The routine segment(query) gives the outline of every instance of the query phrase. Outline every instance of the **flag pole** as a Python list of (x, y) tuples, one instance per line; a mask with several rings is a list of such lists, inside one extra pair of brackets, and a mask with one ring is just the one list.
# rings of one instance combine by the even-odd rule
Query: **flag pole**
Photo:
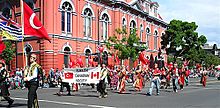
[(25, 61), (24, 48), (24, 16), (23, 9), (24, 11), (23, 6), (23, 0), (20, 0), (21, 12), (21, 17), (22, 31), (22, 56), (23, 66), (23, 70), (25, 67)]

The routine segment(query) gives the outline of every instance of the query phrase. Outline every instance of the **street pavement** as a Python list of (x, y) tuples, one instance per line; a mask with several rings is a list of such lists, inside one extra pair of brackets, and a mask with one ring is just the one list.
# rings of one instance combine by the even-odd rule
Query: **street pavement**
[[(127, 84), (126, 90), (126, 94), (118, 94), (117, 91), (113, 91), (108, 88), (108, 98), (99, 99), (98, 94), (95, 89), (93, 89), (89, 86), (82, 86), (79, 92), (72, 92), (72, 96), (57, 96), (56, 94), (59, 90), (59, 88), (50, 88), (38, 89), (38, 96), (40, 108), (220, 108), (220, 81), (213, 78), (209, 78), (207, 83), (207, 87), (205, 88), (200, 84), (198, 78), (190, 78), (190, 85), (186, 87), (181, 92), (179, 89), (178, 93), (174, 93), (171, 88), (166, 89), (162, 89), (159, 96), (156, 96), (155, 89), (152, 96), (146, 96), (146, 92), (148, 91), (149, 81), (146, 85), (142, 92), (135, 92), (131, 84)], [(11, 96), (15, 101), (12, 107), (17, 108), (25, 108), (27, 101), (27, 90), (11, 90)], [(0, 103), (0, 107), (7, 107), (7, 102), (2, 100)]]

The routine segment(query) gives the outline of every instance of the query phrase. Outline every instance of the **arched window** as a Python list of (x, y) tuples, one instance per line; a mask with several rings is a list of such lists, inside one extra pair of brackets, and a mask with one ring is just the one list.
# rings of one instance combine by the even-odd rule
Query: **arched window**
[(157, 49), (158, 39), (158, 32), (156, 30), (154, 33), (154, 49)]
[(65, 47), (64, 50), (64, 63), (66, 68), (68, 68), (69, 60), (70, 51), (71, 51), (69, 47)]
[(122, 20), (122, 29), (126, 29), (126, 24), (127, 26), (126, 22), (126, 19), (124, 17)]
[(106, 41), (108, 38), (108, 30), (109, 18), (107, 14), (103, 14), (101, 18), (102, 24), (102, 37), (103, 41)]
[(130, 32), (134, 32), (132, 31), (135, 30), (136, 26), (136, 24), (134, 20), (133, 19), (130, 23)]
[(142, 42), (143, 38), (143, 33), (144, 31), (142, 23), (140, 26), (140, 42)]
[(61, 28), (63, 32), (67, 33), (71, 33), (72, 18), (72, 14), (71, 13), (73, 12), (73, 8), (71, 4), (70, 3), (66, 1), (66, 2), (63, 3), (61, 9)]
[(84, 36), (87, 37), (91, 37), (92, 27), (91, 29), (92, 25), (92, 15), (93, 17), (92, 12), (89, 8), (86, 8), (83, 13), (84, 17)]
[(147, 28), (146, 31), (146, 44), (149, 49), (149, 42), (150, 36), (151, 32), (150, 34), (150, 28)]

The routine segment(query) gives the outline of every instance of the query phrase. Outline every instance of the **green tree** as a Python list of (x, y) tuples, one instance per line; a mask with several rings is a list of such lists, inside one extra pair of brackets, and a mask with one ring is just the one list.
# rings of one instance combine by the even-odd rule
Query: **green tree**
[(207, 53), (204, 58), (204, 64), (206, 67), (210, 67), (212, 65), (216, 65), (214, 66), (220, 65), (220, 58), (212, 54), (208, 53)]
[[(108, 49), (112, 49), (112, 46), (114, 50), (113, 51), (114, 53), (117, 52), (117, 56), (122, 60), (129, 59), (133, 62), (138, 58), (139, 52), (147, 48), (146, 46), (145, 48), (145, 45), (140, 44), (139, 39), (139, 37), (138, 37), (135, 29), (130, 32), (130, 34), (127, 33), (125, 29), (116, 29), (116, 34), (112, 35), (114, 36), (109, 37), (108, 41), (106, 42), (106, 46)], [(122, 37), (121, 39), (117, 39), (120, 37)]]
[(12, 45), (12, 42), (8, 41), (7, 41), (3, 43), (7, 46), (6, 47), (0, 56), (1, 58), (5, 60), (6, 64), (8, 65), (15, 55), (15, 49)]
[(188, 55), (192, 55), (192, 53), (198, 53), (197, 51), (201, 49), (201, 46), (205, 44), (207, 41), (206, 37), (204, 35), (198, 36), (198, 34), (196, 31), (196, 30), (198, 27), (195, 22), (191, 22), (191, 23), (178, 20), (172, 20), (168, 26), (167, 30), (166, 30), (164, 35), (160, 38), (162, 38), (161, 44), (163, 49), (164, 48), (165, 48), (167, 53), (169, 54), (173, 54), (176, 61), (177, 56), (178, 57), (186, 56), (190, 59), (191, 59), (195, 56), (190, 56)]

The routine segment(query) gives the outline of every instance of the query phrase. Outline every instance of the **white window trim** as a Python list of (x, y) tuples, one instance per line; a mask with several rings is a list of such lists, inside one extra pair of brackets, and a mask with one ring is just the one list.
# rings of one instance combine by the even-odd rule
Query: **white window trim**
[(92, 50), (92, 49), (88, 44), (88, 46), (84, 48), (84, 54), (85, 54), (87, 49), (90, 50), (91, 54), (93, 53)]
[(67, 47), (71, 48), (70, 49), (70, 52), (73, 52), (72, 48), (69, 42), (67, 42), (63, 45), (62, 50), (62, 52), (66, 52), (63, 50)]
[(65, 16), (65, 20), (64, 31), (60, 30), (62, 31), (62, 34), (60, 35), (70, 37), (72, 36), (72, 14), (70, 12), (70, 32), (67, 32), (67, 11), (64, 11)]
[[(150, 48), (149, 49), (150, 44), (150, 40), (149, 39), (151, 35), (151, 31), (149, 26), (147, 26), (145, 30), (146, 30), (146, 43), (149, 50)], [(149, 33), (147, 33), (147, 29), (149, 29)]]
[(67, 34), (71, 34), (72, 32), (72, 15), (70, 11), (70, 32), (67, 31), (67, 23), (68, 25), (67, 20), (67, 13), (69, 12), (65, 11), (65, 20), (66, 22), (65, 31)]
[[(73, 13), (75, 13), (75, 7), (72, 1), (70, 0), (62, 0), (60, 3), (59, 10), (60, 8), (61, 15), (62, 17), (62, 12), (64, 12), (65, 23), (64, 27), (64, 31), (60, 30), (62, 31), (61, 36), (64, 36), (71, 37), (72, 35), (73, 30), (72, 32), (73, 26), (72, 27), (73, 24), (72, 23)], [(70, 4), (72, 7), (72, 11), (63, 10), (62, 7), (63, 3), (65, 3), (66, 2), (70, 3)], [(67, 32), (67, 23), (68, 25), (67, 20), (67, 13), (70, 13), (70, 32)], [(61, 26), (62, 28), (62, 25)]]
[[(102, 42), (107, 41), (108, 37), (109, 30), (109, 26), (110, 22), (108, 21), (106, 21), (100, 20), (102, 24), (102, 32), (101, 37), (102, 35), (102, 41), (101, 39)], [(105, 40), (104, 38), (104, 34), (103, 36), (104, 32), (103, 27), (104, 23), (107, 23), (106, 28), (106, 33), (107, 31), (106, 38)]]
[[(122, 18), (122, 29), (124, 26), (127, 27), (127, 21), (124, 15)], [(123, 19), (125, 19), (125, 26), (123, 23)]]
[(87, 8), (91, 10), (92, 14), (92, 18), (95, 18), (95, 14), (93, 9), (89, 3), (87, 3), (83, 8), (81, 15), (84, 16), (84, 12)]
[(102, 17), (104, 14), (108, 14), (107, 15), (109, 18), (109, 23), (111, 23), (111, 17), (107, 10), (108, 9), (106, 9), (102, 11), (100, 15), (100, 19), (99, 17), (100, 21)]
[(83, 23), (85, 23), (85, 26), (84, 24), (85, 27), (84, 26), (83, 28), (85, 33), (83, 38), (86, 39), (90, 39), (88, 40), (92, 39), (92, 25), (93, 19), (91, 15), (90, 19), (91, 17), (91, 23), (90, 36), (87, 36), (87, 32), (86, 34), (87, 30), (88, 29), (84, 28), (87, 27), (86, 24), (86, 22), (85, 21), (86, 19), (85, 18), (89, 18), (89, 16), (84, 16), (84, 21)]
[[(109, 33), (108, 35), (109, 31), (109, 25), (111, 22), (111, 18), (107, 11), (107, 9), (105, 9), (105, 10), (101, 12), (101, 14), (99, 18), (100, 19), (99, 22), (100, 20), (99, 24), (101, 21), (102, 25), (102, 35), (101, 33), (102, 37), (102, 40), (101, 41), (103, 42), (108, 40)], [(106, 30), (107, 30), (106, 33), (107, 31), (106, 38), (105, 40), (103, 34), (104, 34), (103, 27), (104, 22), (105, 23), (107, 23)], [(106, 21), (102, 20), (102, 18), (105, 13), (108, 17), (109, 21)]]
[(143, 27), (144, 29), (143, 24), (140, 24), (140, 42), (143, 42), (143, 37), (144, 31)]
[[(153, 36), (154, 35), (154, 50), (157, 50), (158, 46), (158, 39), (159, 35), (158, 37), (159, 33), (157, 29), (155, 29), (154, 32)], [(155, 37), (157, 41), (156, 42), (156, 49), (155, 46)], [(157, 35), (155, 35), (156, 31), (157, 33)]]
[(59, 9), (63, 10), (62, 9), (62, 6), (64, 2), (69, 2), (72, 6), (73, 9), (72, 12), (76, 12), (75, 7), (72, 1), (73, 0), (63, 0), (60, 2)]
[(132, 17), (129, 22), (129, 28), (132, 21), (134, 21), (137, 27), (137, 20), (136, 22), (135, 18)]

